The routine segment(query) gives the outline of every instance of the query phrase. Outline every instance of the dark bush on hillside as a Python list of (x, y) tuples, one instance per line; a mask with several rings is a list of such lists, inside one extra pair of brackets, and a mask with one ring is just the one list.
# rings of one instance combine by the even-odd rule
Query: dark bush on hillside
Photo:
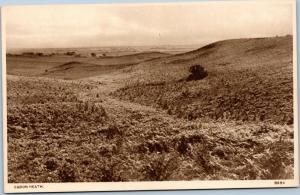
[(200, 65), (194, 65), (189, 68), (189, 72), (192, 73), (187, 77), (186, 81), (199, 80), (203, 79), (204, 78), (208, 75), (207, 71)]
[(72, 51), (68, 51), (70, 52), (66, 52), (65, 55), (71, 56), (76, 55), (76, 52)]

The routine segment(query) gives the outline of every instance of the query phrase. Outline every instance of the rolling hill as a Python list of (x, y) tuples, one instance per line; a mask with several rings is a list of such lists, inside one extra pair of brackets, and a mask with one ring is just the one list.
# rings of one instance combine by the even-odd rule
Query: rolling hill
[[(221, 119), (228, 119), (248, 121), (265, 121), (289, 124), (293, 124), (293, 81), (292, 36), (279, 37), (248, 39), (239, 39), (220, 41), (190, 52), (153, 60), (141, 63), (134, 68), (132, 77), (128, 80), (127, 85), (113, 94), (122, 99), (136, 102), (145, 105), (149, 105), (165, 109), (169, 113), (177, 116), (191, 119), (204, 118), (212, 119), (216, 120)], [(181, 81), (189, 75), (188, 68), (194, 64), (201, 64), (207, 71), (209, 76), (202, 80), (189, 82)]]
[(33, 76), (37, 76), (57, 78), (64, 79), (76, 79), (94, 76), (105, 73), (125, 67), (131, 65), (135, 65), (141, 62), (162, 57), (168, 56), (170, 54), (159, 52), (144, 52), (140, 53), (121, 56), (116, 56), (112, 57), (108, 56), (104, 57), (81, 57), (61, 55), (47, 56), (27, 56), (21, 55), (7, 56), (7, 73), (12, 75)]
[[(293, 79), (292, 36), (253, 39), (236, 39), (217, 42), (190, 52), (175, 55), (155, 54), (144, 54), (114, 58), (109, 57), (99, 58), (91, 57), (87, 58), (62, 56), (42, 57), (27, 57), (21, 56), (8, 58), (8, 73), (13, 75), (7, 75), (7, 96), (8, 174), (9, 183), (71, 182), (154, 181), (199, 180), (272, 180), (292, 179), (294, 175), (294, 150)], [(189, 67), (198, 63), (206, 69), (208, 76), (200, 80), (186, 81), (189, 74)]]

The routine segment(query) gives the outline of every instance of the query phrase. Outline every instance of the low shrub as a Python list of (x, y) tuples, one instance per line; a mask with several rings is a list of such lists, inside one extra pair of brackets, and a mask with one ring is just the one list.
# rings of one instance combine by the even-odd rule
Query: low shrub
[(200, 65), (194, 65), (190, 67), (189, 70), (190, 74), (187, 78), (186, 81), (200, 80), (203, 79), (208, 76), (208, 74), (206, 70)]

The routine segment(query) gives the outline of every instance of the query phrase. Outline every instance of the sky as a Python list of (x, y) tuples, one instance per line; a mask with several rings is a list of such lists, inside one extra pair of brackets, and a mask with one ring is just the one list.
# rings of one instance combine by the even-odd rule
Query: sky
[(293, 33), (293, 8), (291, 3), (287, 1), (265, 1), (255, 2), (251, 1), (233, 2), (223, 2), (219, 1), (213, 2), (185, 3), (145, 4), (103, 4), (69, 5), (15, 6), (9, 6), (4, 8), (5, 15), (6, 39), (7, 48), (49, 48), (82, 47), (123, 46), (166, 45), (201, 45), (224, 39), (258, 37), (280, 36)]

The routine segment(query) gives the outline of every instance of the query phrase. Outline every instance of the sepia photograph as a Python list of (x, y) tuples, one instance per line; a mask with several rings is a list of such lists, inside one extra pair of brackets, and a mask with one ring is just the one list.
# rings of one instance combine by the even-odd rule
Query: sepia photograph
[(295, 187), (299, 185), (298, 154), (296, 23), (296, 2), (292, 0), (264, 1), (251, 0), (236, 1), (218, 1), (159, 3), (28, 5), (3, 6), (1, 10), (3, 95), (4, 188), (7, 193), (24, 192), (107, 191), (234, 188)]

